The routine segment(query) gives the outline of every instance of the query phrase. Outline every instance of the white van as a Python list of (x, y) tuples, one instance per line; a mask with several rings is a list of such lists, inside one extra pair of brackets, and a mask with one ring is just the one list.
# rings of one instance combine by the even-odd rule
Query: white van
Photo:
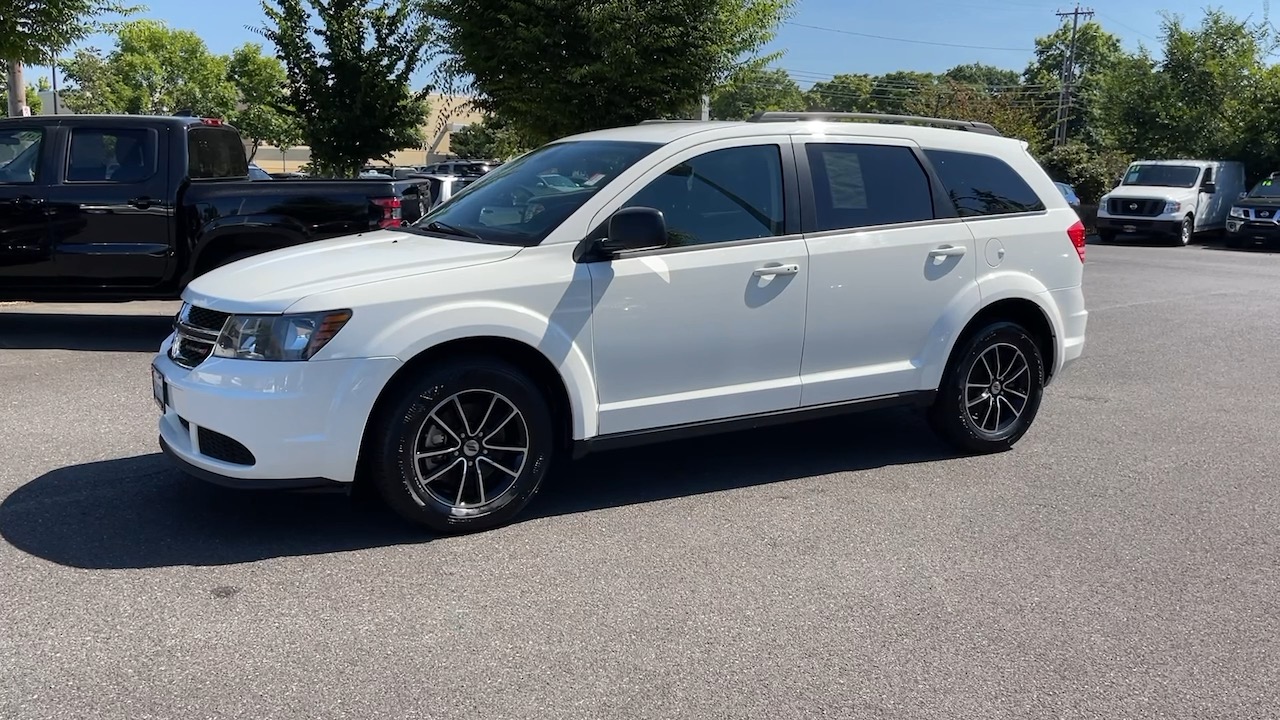
[(1175, 244), (1188, 245), (1195, 234), (1224, 230), (1233, 202), (1246, 190), (1244, 164), (1234, 161), (1177, 160), (1144, 160), (1131, 163), (1117, 187), (1100, 199), (1096, 226), (1100, 239), (1106, 243), (1120, 236), (1169, 237)]

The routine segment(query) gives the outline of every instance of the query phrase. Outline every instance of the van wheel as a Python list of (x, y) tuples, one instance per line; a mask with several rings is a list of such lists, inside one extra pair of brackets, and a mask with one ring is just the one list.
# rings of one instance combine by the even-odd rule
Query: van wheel
[(1190, 245), (1194, 232), (1194, 219), (1190, 216), (1186, 216), (1182, 221), (1177, 240), (1180, 245), (1185, 246)]
[(440, 363), (396, 391), (398, 398), (382, 412), (373, 429), (379, 446), (371, 478), (389, 507), (405, 518), (439, 533), (471, 532), (497, 527), (514, 519), (536, 495), (549, 469), (555, 443), (552, 414), (537, 385), (516, 367), (491, 358), (471, 356)]
[(984, 327), (954, 353), (929, 414), (930, 423), (942, 437), (964, 451), (983, 454), (1008, 450), (1026, 433), (1038, 412), (1044, 388), (1044, 364), (1039, 348), (1024, 328), (1015, 323), (1002, 321)]

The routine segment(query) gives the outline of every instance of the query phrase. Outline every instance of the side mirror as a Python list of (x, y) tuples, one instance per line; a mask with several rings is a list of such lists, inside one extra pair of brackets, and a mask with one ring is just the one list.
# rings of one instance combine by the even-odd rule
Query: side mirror
[(1238, 199), (1245, 199), (1248, 195), (1247, 191), (1243, 191), (1239, 193), (1238, 194)]
[(1212, 181), (1208, 181), (1201, 184), (1201, 191), (1209, 194), (1213, 194), (1217, 192), (1217, 188), (1216, 183)]
[(664, 247), (668, 242), (668, 233), (664, 215), (657, 209), (645, 207), (623, 208), (613, 214), (608, 223), (608, 237), (599, 241), (596, 248), (608, 255), (626, 251)]

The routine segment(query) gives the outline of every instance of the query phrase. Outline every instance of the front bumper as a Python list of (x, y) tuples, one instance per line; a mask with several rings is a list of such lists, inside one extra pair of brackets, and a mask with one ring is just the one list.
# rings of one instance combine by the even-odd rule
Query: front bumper
[(1280, 241), (1280, 225), (1270, 221), (1254, 221), (1235, 218), (1228, 218), (1226, 225), (1228, 239), (1239, 242), (1264, 242), (1271, 243)]
[(1157, 236), (1180, 235), (1182, 218), (1175, 219), (1157, 218), (1136, 218), (1105, 216), (1099, 214), (1095, 222), (1095, 226), (1098, 231), (1108, 231), (1118, 235), (1141, 236)]
[(364, 431), (379, 393), (402, 364), (397, 358), (350, 359), (283, 363), (211, 357), (189, 371), (167, 357), (171, 338), (164, 341), (153, 365), (162, 381), (156, 391), (165, 404), (159, 422), (160, 447), (189, 473), (207, 481), (235, 487), (276, 488), (314, 487), (353, 481)]

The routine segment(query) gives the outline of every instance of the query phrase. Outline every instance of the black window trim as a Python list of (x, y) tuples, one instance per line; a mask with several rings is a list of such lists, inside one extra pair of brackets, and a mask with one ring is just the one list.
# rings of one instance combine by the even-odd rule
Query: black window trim
[[(692, 252), (803, 239), (802, 204), (802, 182), (798, 167), (799, 161), (795, 146), (788, 136), (777, 137), (756, 137), (738, 138), (741, 144), (698, 152), (680, 161), (663, 160), (664, 171), (676, 164), (697, 158), (709, 153), (746, 147), (772, 145), (778, 149), (783, 181), (783, 234), (779, 235), (721, 242), (705, 243), (630, 251), (606, 257), (593, 252), (594, 243), (607, 236), (610, 213), (578, 243), (573, 252), (574, 262), (583, 264), (687, 252)], [(630, 186), (616, 197), (622, 199), (619, 209), (633, 196), (648, 186), (648, 181), (630, 193)], [(696, 151), (703, 146), (694, 146), (688, 149)]]
[[(796, 137), (793, 145), (802, 191), (802, 231), (806, 237), (824, 237), (891, 228), (925, 226), (962, 220), (956, 208), (945, 192), (932, 164), (919, 146), (914, 143), (877, 142), (873, 139), (835, 136), (819, 140), (806, 137)], [(904, 147), (910, 150), (925, 173), (930, 191), (934, 215), (932, 219), (827, 230), (820, 230), (817, 218), (817, 196), (807, 150), (809, 145), (848, 145), (890, 147)]]
[[(153, 181), (160, 170), (160, 135), (154, 127), (129, 127), (78, 123), (67, 126), (61, 143), (64, 151), (61, 182), (68, 185), (127, 186), (144, 184)], [(70, 180), (71, 144), (77, 132), (87, 130), (107, 134), (140, 130), (148, 135), (153, 146), (151, 172), (147, 177), (129, 182), (117, 182), (108, 178), (101, 180)]]
[(39, 147), (36, 153), (36, 166), (32, 182), (20, 182), (0, 181), (0, 187), (9, 187), (28, 188), (50, 185), (46, 176), (49, 165), (49, 156), (56, 141), (56, 129), (40, 125), (26, 125), (16, 123), (3, 128), (7, 131), (19, 132), (32, 131), (40, 133)]

